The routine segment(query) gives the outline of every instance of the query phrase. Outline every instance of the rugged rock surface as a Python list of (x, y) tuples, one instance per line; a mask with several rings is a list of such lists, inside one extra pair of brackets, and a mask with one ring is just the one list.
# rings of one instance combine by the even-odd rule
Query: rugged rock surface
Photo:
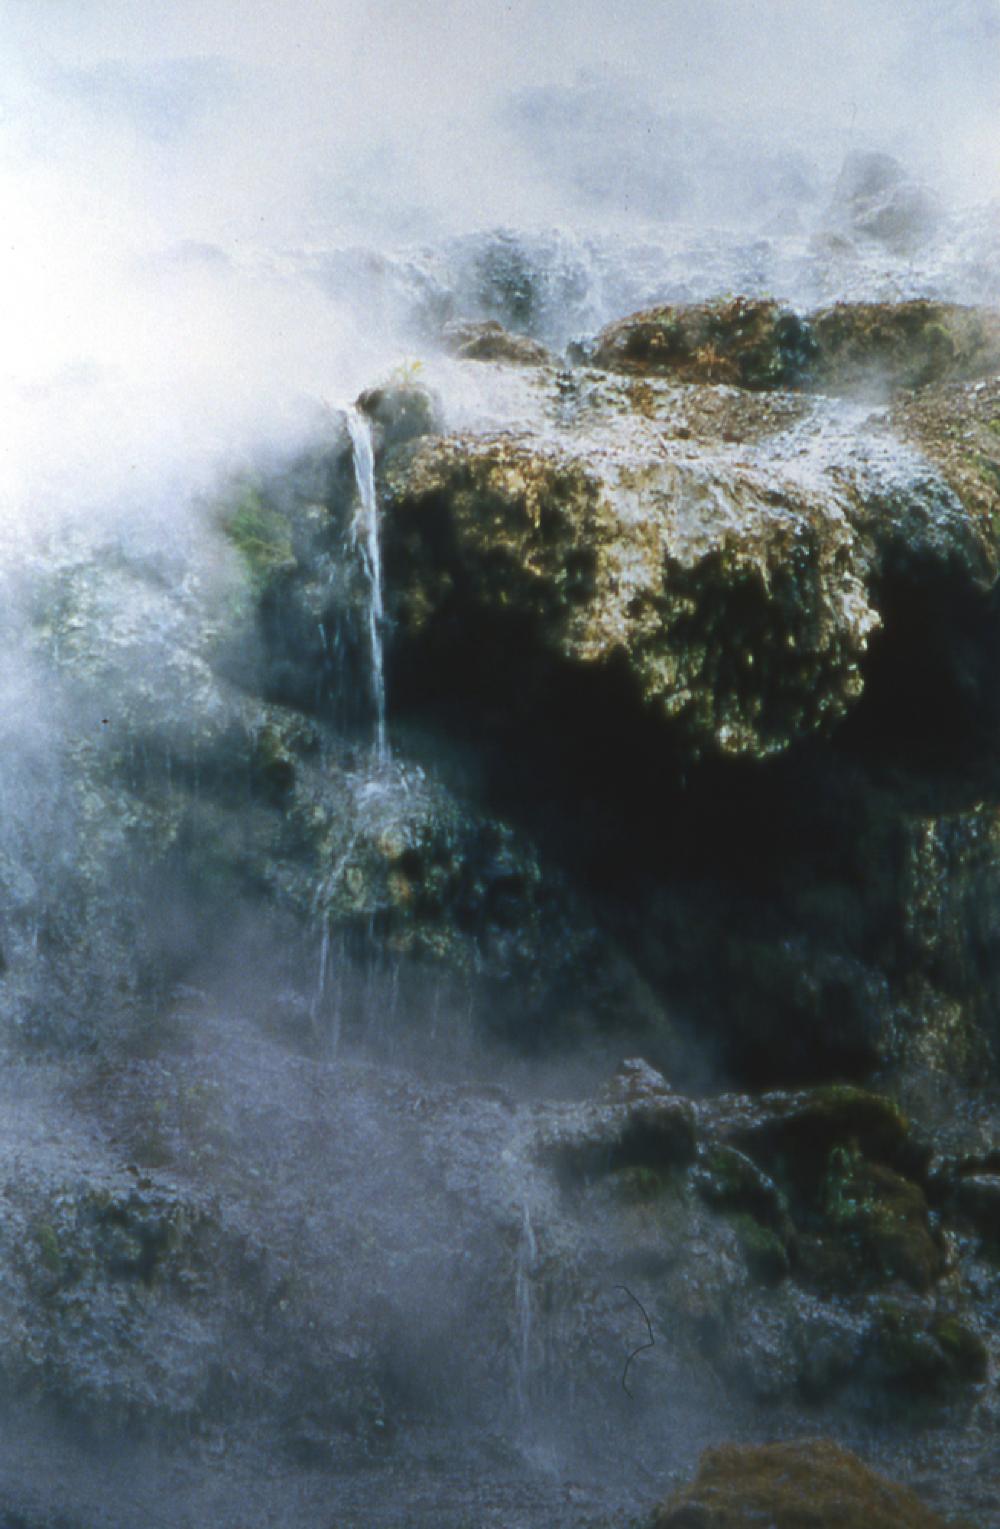
[[(850, 501), (833, 488), (727, 449), (702, 456), (672, 433), (673, 399), (645, 398), (629, 429), (615, 416), (631, 399), (595, 380), (567, 386), (582, 393), (587, 445), (580, 430), (430, 439), (389, 467), (384, 538), (393, 614), (407, 645), (422, 648), (428, 663), (435, 643), (451, 646), (457, 630), (475, 630), (480, 661), (498, 691), (519, 652), (529, 664), (515, 684), (538, 692), (556, 667), (601, 673), (616, 669), (636, 700), (676, 724), (694, 749), (763, 757), (843, 715), (860, 692), (859, 662), (878, 619), (864, 591), (865, 552), (850, 522)], [(559, 410), (559, 382), (542, 407)]]
[[(6, 1029), (34, 1042), (105, 1047), (138, 1030), (154, 1031), (175, 984), (194, 981), (211, 964), (247, 966), (246, 996), (265, 973), (275, 1022), (300, 1044), (318, 1045), (338, 1026), (341, 995), (361, 992), (369, 967), (392, 973), (421, 1009), (447, 1003), (535, 1046), (618, 1023), (670, 1030), (662, 1008), (622, 953), (614, 953), (582, 895), (510, 823), (455, 796), (418, 766), (401, 763), (371, 774), (364, 575), (352, 537), (355, 485), (346, 435), (334, 427), (331, 445), (230, 484), (211, 507), (212, 527), (195, 527), (170, 566), (118, 535), (49, 546), (36, 554), (29, 627), (32, 661), (46, 677), (54, 715), (72, 718), (44, 762), (26, 757), (24, 778), (8, 776), (10, 809), (0, 845), (11, 888), (3, 937)], [(380, 451), (426, 428), (433, 405), (425, 389), (385, 387), (366, 397)], [(26, 811), (50, 776), (52, 822), (62, 833), (56, 850)]]
[[(353, 536), (358, 502), (347, 432), (335, 416), (309, 452), (240, 474), (165, 555), (124, 532), (37, 547), (20, 589), (30, 665), (45, 679), (53, 719), (26, 734), (24, 765), (5, 773), (3, 983), (7, 1043), (78, 1059), (72, 1099), (54, 1092), (73, 1128), (56, 1141), (11, 1097), (0, 1367), (13, 1396), (108, 1428), (267, 1432), (284, 1459), (321, 1467), (372, 1454), (406, 1431), (454, 1423), (613, 1440), (646, 1458), (669, 1422), (693, 1448), (746, 1428), (761, 1406), (781, 1429), (807, 1405), (837, 1425), (930, 1421), (988, 1439), (996, 1414), (998, 1136), (996, 1130), (998, 859), (997, 383), (929, 383), (885, 408), (760, 387), (781, 311), (734, 304), (748, 347), (728, 351), (726, 381), (452, 358), (441, 375), (462, 382), (462, 429), (430, 388), (402, 378), (361, 395), (375, 443), (388, 598), (385, 637), (394, 759), (372, 759), (367, 576)], [(854, 310), (837, 365), (857, 376), (871, 356), (908, 376), (942, 310)], [(940, 373), (966, 365), (963, 310), (947, 310)], [(599, 1094), (592, 1085), (621, 1051), (633, 1057)], [(686, 314), (692, 356), (709, 313)]]
[(641, 312), (613, 323), (598, 335), (589, 354), (595, 365), (639, 373), (650, 372), (689, 382), (726, 383), (751, 389), (798, 388), (837, 395), (880, 395), (937, 382), (968, 380), (995, 373), (1000, 365), (1000, 319), (994, 312), (921, 299), (895, 303), (841, 303), (802, 315), (772, 300), (739, 298), (703, 304), (665, 306)]
[(594, 365), (616, 369), (657, 372), (687, 382), (723, 383), (756, 389), (796, 387), (803, 381), (817, 349), (805, 321), (773, 300), (737, 298), (729, 301), (684, 307), (668, 306), (636, 314), (613, 323), (597, 337), (591, 356)]
[[(920, 392), (889, 415), (833, 402), (578, 372), (520, 383), (511, 415), (534, 421), (497, 435), (431, 437), (385, 460), (384, 543), (395, 629), (389, 656), (396, 705), (462, 737), (485, 729), (494, 788), (509, 811), (566, 794), (602, 804), (591, 834), (560, 838), (559, 811), (534, 825), (592, 886), (643, 910), (641, 924), (616, 925), (652, 986), (722, 1039), (723, 1056), (753, 1077), (857, 1074), (908, 1056), (915, 1071), (975, 1073), (993, 1045), (990, 808), (979, 802), (998, 722), (991, 676), (996, 657), (990, 384)], [(964, 450), (953, 422), (966, 396), (977, 404), (976, 443)], [(529, 739), (533, 774), (505, 772)]]

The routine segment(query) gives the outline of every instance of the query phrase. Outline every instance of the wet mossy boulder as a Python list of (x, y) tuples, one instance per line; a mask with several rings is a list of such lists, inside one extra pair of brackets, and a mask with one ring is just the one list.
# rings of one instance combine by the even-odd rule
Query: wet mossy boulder
[(918, 1406), (983, 1382), (988, 1372), (988, 1350), (974, 1324), (954, 1314), (932, 1312), (896, 1299), (884, 1298), (875, 1307), (865, 1362), (867, 1373), (889, 1389), (900, 1392)]
[(908, 1119), (891, 1099), (855, 1085), (829, 1084), (805, 1090), (776, 1090), (757, 1096), (724, 1096), (713, 1103), (710, 1110), (720, 1137), (759, 1161), (781, 1164), (796, 1178), (811, 1179), (824, 1170), (830, 1152), (851, 1142), (866, 1157), (891, 1165), (915, 1165), (926, 1162), (926, 1149), (912, 1139)]
[(834, 1148), (829, 1155), (826, 1173), (817, 1199), (802, 1209), (800, 1217), (804, 1230), (797, 1243), (797, 1267), (802, 1281), (828, 1291), (856, 1292), (900, 1280), (919, 1292), (927, 1292), (943, 1272), (944, 1263), (940, 1243), (932, 1233), (927, 1202), (921, 1187), (880, 1163), (867, 1161), (854, 1146)]
[(866, 598), (861, 547), (836, 496), (741, 462), (665, 458), (651, 439), (642, 454), (505, 434), (432, 439), (397, 457), (387, 466), (383, 530), (387, 599), (396, 630), (397, 694), (445, 679), (481, 697), (487, 687), (493, 709), (548, 708), (547, 691), (566, 671), (615, 678), (618, 693), (657, 714), (696, 750), (762, 757), (787, 747), (792, 738), (832, 725), (861, 694), (860, 662), (878, 618)]
[(661, 372), (684, 382), (727, 384), (753, 389), (793, 388), (805, 377), (816, 348), (805, 321), (798, 314), (772, 300), (739, 297), (705, 304), (663, 306), (635, 314), (611, 324), (598, 335), (590, 358), (594, 365), (613, 369)]
[(766, 1524), (772, 1529), (945, 1529), (944, 1520), (923, 1506), (913, 1493), (872, 1470), (852, 1453), (825, 1439), (754, 1446), (727, 1445), (704, 1452), (694, 1484), (680, 1490), (657, 1510), (650, 1529), (743, 1529)]
[(772, 1093), (755, 1100), (718, 1100), (703, 1110), (702, 1119), (715, 1138), (703, 1147), (695, 1181), (703, 1198), (718, 1208), (748, 1214), (782, 1236), (798, 1281), (823, 1291), (856, 1293), (899, 1280), (922, 1292), (929, 1290), (944, 1270), (941, 1247), (931, 1228), (928, 1204), (920, 1181), (927, 1167), (927, 1148), (911, 1136), (908, 1121), (890, 1100), (853, 1086), (832, 1085), (795, 1093)]
[(989, 376), (1000, 370), (1000, 316), (991, 310), (923, 299), (896, 302), (843, 302), (802, 315), (771, 300), (739, 298), (709, 304), (675, 305), (643, 311), (610, 324), (595, 340), (590, 358), (595, 365), (615, 370), (666, 375), (679, 382), (725, 384), (751, 389), (798, 389), (840, 395), (887, 395), (898, 390)]

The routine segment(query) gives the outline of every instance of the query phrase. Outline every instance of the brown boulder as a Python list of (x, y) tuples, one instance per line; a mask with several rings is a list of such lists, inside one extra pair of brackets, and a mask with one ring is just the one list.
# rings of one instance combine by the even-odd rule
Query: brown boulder
[(796, 389), (839, 395), (884, 393), (982, 377), (1000, 372), (1000, 316), (990, 310), (922, 299), (895, 303), (841, 303), (802, 315), (774, 301), (739, 297), (710, 303), (663, 306), (634, 313), (604, 328), (594, 343), (592, 363), (610, 370), (665, 375), (681, 383), (727, 384), (751, 390)]
[(446, 350), (460, 359), (490, 361), (523, 366), (537, 366), (551, 364), (552, 358), (545, 346), (527, 336), (511, 333), (496, 320), (474, 321), (456, 320), (446, 325), (441, 335)]
[(749, 1529), (753, 1525), (767, 1525), (769, 1529), (944, 1529), (944, 1520), (923, 1506), (913, 1493), (870, 1469), (858, 1457), (827, 1440), (805, 1440), (758, 1446), (727, 1445), (704, 1452), (695, 1482), (672, 1496), (656, 1513), (652, 1529)]
[(680, 381), (729, 384), (754, 389), (796, 386), (804, 373), (813, 351), (805, 323), (797, 314), (771, 300), (738, 297), (730, 300), (690, 305), (668, 305), (642, 311), (610, 324), (597, 337), (592, 359), (597, 366), (615, 370), (665, 372)]

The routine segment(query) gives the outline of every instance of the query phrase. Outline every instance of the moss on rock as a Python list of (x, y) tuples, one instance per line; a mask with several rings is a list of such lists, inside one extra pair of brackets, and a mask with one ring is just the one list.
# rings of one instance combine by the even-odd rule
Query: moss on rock
[(534, 438), (505, 436), (435, 439), (392, 461), (387, 477), (384, 547), (390, 607), (398, 628), (397, 644), (422, 674), (460, 670), (478, 660), (483, 670), (467, 682), (480, 693), (488, 671), (492, 693), (506, 682), (522, 705), (562, 669), (620, 674), (620, 685), (700, 748), (727, 755), (766, 756), (842, 717), (861, 693), (860, 661), (878, 619), (865, 597), (859, 545), (836, 498), (742, 464), (694, 462), (569, 450)]
[(1000, 369), (1000, 317), (988, 310), (922, 299), (893, 303), (841, 303), (803, 315), (769, 300), (740, 297), (707, 304), (665, 306), (636, 313), (607, 327), (595, 340), (592, 358), (596, 365), (613, 369), (666, 374), (679, 381), (735, 385), (749, 389), (800, 388), (837, 394), (881, 393), (985, 376)]
[(664, 1503), (654, 1516), (653, 1529), (747, 1529), (758, 1522), (774, 1529), (895, 1529), (944, 1529), (944, 1521), (921, 1504), (913, 1493), (870, 1469), (855, 1455), (824, 1439), (755, 1446), (728, 1445), (704, 1452), (695, 1482)]
[(704, 304), (664, 306), (647, 310), (611, 324), (597, 337), (592, 358), (595, 365), (612, 368), (666, 373), (682, 381), (737, 385), (752, 389), (794, 387), (801, 380), (816, 349), (807, 326), (797, 314), (772, 300), (738, 297)]
[(944, 1398), (959, 1388), (981, 1382), (987, 1374), (988, 1357), (985, 1345), (976, 1330), (958, 1316), (935, 1314), (887, 1297), (880, 1301), (875, 1311), (868, 1358), (870, 1368), (882, 1382), (918, 1403)]
[(732, 1223), (749, 1272), (754, 1279), (765, 1285), (777, 1284), (789, 1273), (790, 1267), (788, 1252), (784, 1241), (774, 1230), (765, 1226), (748, 1214), (740, 1214), (732, 1217)]

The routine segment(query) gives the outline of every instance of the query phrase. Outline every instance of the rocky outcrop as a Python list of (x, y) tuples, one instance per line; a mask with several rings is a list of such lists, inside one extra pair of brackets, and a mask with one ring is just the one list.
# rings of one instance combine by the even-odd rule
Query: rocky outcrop
[(807, 384), (818, 391), (840, 394), (883, 393), (923, 387), (931, 383), (968, 380), (993, 375), (1000, 369), (1000, 315), (992, 311), (922, 300), (897, 303), (840, 303), (810, 314), (807, 321), (816, 349)]
[[(560, 1216), (591, 1218), (614, 1227), (623, 1251), (617, 1267), (603, 1244), (587, 1253), (587, 1269), (565, 1277), (585, 1279), (605, 1267), (607, 1280), (627, 1278), (656, 1331), (673, 1330), (675, 1352), (700, 1355), (726, 1387), (744, 1387), (778, 1407), (792, 1395), (828, 1405), (838, 1394), (875, 1416), (908, 1396), (911, 1404), (943, 1413), (975, 1393), (987, 1375), (990, 1345), (972, 1294), (983, 1277), (991, 1290), (996, 1277), (955, 1253), (964, 1213), (952, 1204), (941, 1221), (941, 1188), (930, 1171), (930, 1149), (890, 1099), (854, 1088), (828, 1085), (811, 1090), (685, 1100), (647, 1065), (635, 1059), (624, 1064), (603, 1097), (553, 1111), (537, 1131), (535, 1153), (560, 1187), (560, 1201), (549, 1210), (551, 1228)], [(678, 1335), (678, 1312), (687, 1324)]]
[(837, 1523), (845, 1529), (944, 1529), (945, 1520), (922, 1505), (914, 1493), (869, 1468), (857, 1456), (824, 1439), (753, 1446), (726, 1446), (705, 1452), (694, 1482), (665, 1501), (654, 1517), (652, 1529), (740, 1529), (758, 1521), (770, 1524), (773, 1529), (824, 1529)]
[[(46, 548), (36, 571), (29, 655), (44, 676), (54, 708), (73, 717), (45, 758), (52, 822), (65, 828), (56, 848), (32, 821), (43, 779), (37, 762), (6, 772), (10, 804), (0, 848), (10, 887), (3, 938), (5, 1035), (35, 1044), (94, 1047), (155, 1043), (173, 988), (217, 967), (231, 983), (233, 960), (250, 972), (245, 1001), (291, 1042), (313, 1049), (364, 1025), (341, 1010), (357, 1008), (373, 967), (425, 1013), (460, 1012), (467, 1045), (481, 1025), (535, 1047), (619, 1024), (670, 1030), (662, 1006), (596, 921), (587, 900), (523, 833), (405, 761), (372, 774), (365, 578), (351, 532), (356, 488), (346, 435), (332, 427), (332, 440), (270, 471), (243, 475), (221, 491), (174, 567), (102, 539)], [(409, 383), (366, 396), (379, 452), (408, 441), (434, 417), (428, 392)], [(66, 861), (58, 879), (46, 868)]]
[(528, 684), (534, 691), (558, 665), (594, 670), (617, 668), (636, 700), (676, 725), (694, 750), (763, 757), (842, 716), (861, 692), (859, 663), (878, 618), (864, 592), (864, 553), (838, 496), (723, 455), (701, 462), (684, 450), (663, 450), (663, 439), (650, 430), (640, 450), (574, 449), (574, 443), (525, 435), (431, 440), (391, 467), (384, 548), (394, 616), (406, 645), (452, 645), (455, 631), (472, 632), (495, 685), (518, 651), (531, 652)]
[(664, 375), (686, 382), (724, 383), (751, 389), (790, 388), (840, 395), (883, 396), (897, 390), (988, 376), (1000, 369), (1000, 318), (994, 312), (923, 299), (894, 303), (845, 303), (800, 315), (772, 300), (738, 298), (703, 304), (666, 306), (643, 311), (613, 323), (598, 335), (588, 355), (594, 364), (617, 370)]
[(881, 624), (880, 605), (895, 597), (889, 579), (922, 580), (931, 609), (964, 571), (973, 608), (995, 573), (996, 557), (989, 514), (957, 497), (963, 486), (896, 443), (874, 419), (865, 433), (835, 406), (815, 405), (807, 426), (800, 409), (751, 406), (725, 388), (677, 392), (645, 382), (626, 386), (593, 375), (536, 384), (537, 430), (470, 437), (430, 437), (386, 465), (384, 541), (390, 600), (398, 629), (396, 663), (418, 648), (429, 664), (436, 641), (454, 650), (449, 633), (476, 631), (497, 704), (505, 667), (521, 649), (532, 651), (531, 690), (556, 666), (619, 671), (639, 702), (673, 723), (697, 751), (762, 758), (843, 718), (861, 693), (861, 669), (871, 636)]
[[(532, 825), (592, 885), (652, 987), (718, 1039), (725, 1064), (752, 1078), (858, 1076), (905, 1054), (914, 1068), (974, 1075), (993, 1045), (991, 807), (969, 805), (984, 793), (998, 721), (992, 675), (995, 664), (992, 383), (922, 391), (885, 415), (830, 401), (580, 371), (524, 381), (537, 425), (493, 435), (430, 437), (385, 458), (383, 531), (394, 632), (389, 660), (395, 705), (460, 736), (474, 730), (507, 810), (530, 813), (535, 794), (601, 800), (588, 834), (551, 811)], [(527, 750), (532, 779), (517, 774), (516, 758)], [(639, 922), (610, 910), (642, 905)]]

